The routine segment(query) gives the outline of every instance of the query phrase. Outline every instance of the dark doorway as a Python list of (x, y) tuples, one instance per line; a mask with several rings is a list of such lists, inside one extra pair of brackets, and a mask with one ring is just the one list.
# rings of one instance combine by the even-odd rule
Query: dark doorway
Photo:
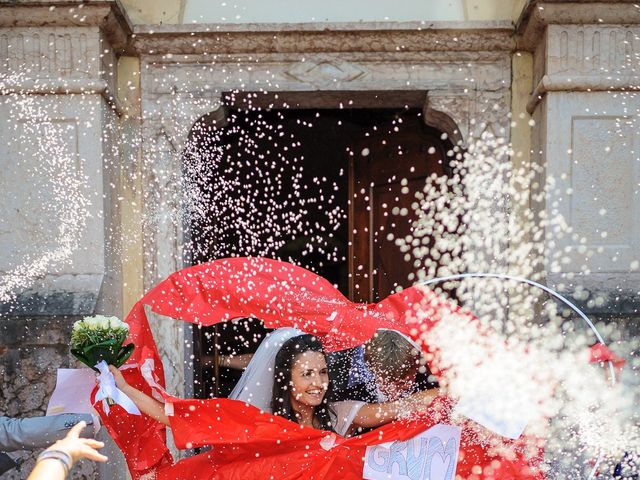
[[(416, 191), (422, 190), (426, 176), (445, 173), (450, 144), (440, 139), (440, 133), (424, 124), (420, 109), (339, 109), (259, 110), (230, 108), (225, 127), (203, 124), (194, 129), (194, 150), (205, 159), (212, 159), (199, 180), (202, 195), (211, 205), (210, 214), (202, 215), (191, 227), (192, 258), (195, 264), (225, 257), (256, 254), (256, 244), (273, 242), (277, 248), (257, 253), (295, 263), (326, 277), (346, 296), (355, 301), (376, 301), (409, 284), (408, 275), (413, 269), (386, 234), (391, 231), (402, 236), (410, 234), (412, 217), (410, 208)], [(235, 356), (255, 352), (266, 331), (258, 320), (243, 320), (198, 330), (194, 344), (196, 393), (199, 397), (228, 396), (242, 371), (220, 365), (221, 356)], [(303, 199), (304, 214), (293, 233), (282, 225), (261, 229), (252, 228), (260, 221), (269, 227), (270, 215), (283, 220), (286, 212), (276, 209), (293, 198)], [(229, 208), (212, 208), (216, 201), (228, 202)], [(263, 201), (266, 188), (274, 194), (269, 203)], [(229, 185), (224, 193), (211, 185)], [(263, 173), (257, 165), (270, 165)], [(272, 189), (277, 181), (280, 189)]]
[(420, 112), (408, 110), (389, 117), (381, 116), (370, 133), (352, 143), (351, 149), (349, 183), (351, 204), (349, 216), (350, 248), (350, 271), (353, 277), (350, 287), (350, 297), (356, 302), (376, 302), (395, 292), (412, 284), (408, 276), (414, 269), (409, 255), (400, 251), (394, 242), (395, 238), (411, 236), (416, 215), (412, 206), (416, 200), (415, 194), (422, 191), (427, 178), (433, 174), (441, 176), (448, 172), (447, 152), (451, 152), (450, 142), (441, 139), (440, 133), (424, 125)]

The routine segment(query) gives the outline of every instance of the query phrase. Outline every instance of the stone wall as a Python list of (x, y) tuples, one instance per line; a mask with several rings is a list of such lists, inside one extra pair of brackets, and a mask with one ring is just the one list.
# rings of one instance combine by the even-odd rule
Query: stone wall
[[(71, 328), (77, 317), (57, 317), (22, 317), (4, 318), (0, 326), (0, 335), (5, 352), (0, 351), (0, 377), (2, 384), (0, 391), (0, 416), (20, 417), (41, 416), (45, 414), (49, 397), (55, 386), (57, 368), (74, 368), (78, 366), (74, 358), (70, 355), (68, 347)], [(33, 467), (38, 452), (20, 452), (20, 458), (24, 460), (17, 468), (1, 476), (2, 480), (16, 480), (25, 478)], [(73, 471), (72, 479), (97, 479), (97, 465), (85, 461), (77, 464)]]
[(0, 306), (0, 313), (26, 315), (77, 315), (94, 313), (101, 294), (106, 273), (114, 271), (114, 262), (109, 257), (112, 239), (105, 235), (105, 226), (112, 227), (112, 217), (117, 214), (117, 205), (111, 202), (112, 194), (109, 168), (115, 156), (113, 152), (113, 112), (117, 107), (114, 97), (117, 79), (116, 60), (117, 27), (123, 29), (123, 22), (113, 19), (109, 2), (85, 8), (80, 3), (74, 8), (45, 7), (39, 3), (23, 2), (7, 6), (7, 2), (0, 2), (0, 139), (0, 162), (0, 202), (4, 210), (0, 220), (0, 247), (4, 253), (0, 258), (0, 298), (5, 299), (5, 285), (17, 298)]

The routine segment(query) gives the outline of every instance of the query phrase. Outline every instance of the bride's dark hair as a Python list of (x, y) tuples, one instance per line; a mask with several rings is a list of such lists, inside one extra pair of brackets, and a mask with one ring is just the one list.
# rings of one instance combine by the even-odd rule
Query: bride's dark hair
[[(291, 401), (291, 388), (292, 368), (296, 358), (300, 354), (309, 351), (325, 354), (322, 345), (316, 337), (308, 334), (303, 334), (291, 338), (283, 343), (275, 358), (273, 391), (271, 403), (272, 412), (289, 420), (297, 422)], [(331, 395), (331, 381), (322, 402), (319, 406), (315, 407), (313, 412), (314, 424), (323, 430), (334, 431), (334, 423), (336, 416), (329, 403)]]

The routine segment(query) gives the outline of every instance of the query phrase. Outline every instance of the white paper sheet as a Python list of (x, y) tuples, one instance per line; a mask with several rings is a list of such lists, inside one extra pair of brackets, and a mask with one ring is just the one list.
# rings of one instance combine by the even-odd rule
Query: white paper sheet
[(451, 480), (455, 478), (461, 431), (460, 427), (438, 424), (407, 441), (388, 442), (380, 445), (371, 446), (366, 449), (363, 478), (369, 480)]
[(95, 414), (90, 399), (90, 395), (93, 389), (96, 385), (96, 376), (93, 370), (86, 368), (78, 369), (58, 369), (56, 387), (49, 401), (46, 413), (46, 415), (54, 415), (62, 413), (84, 413)]

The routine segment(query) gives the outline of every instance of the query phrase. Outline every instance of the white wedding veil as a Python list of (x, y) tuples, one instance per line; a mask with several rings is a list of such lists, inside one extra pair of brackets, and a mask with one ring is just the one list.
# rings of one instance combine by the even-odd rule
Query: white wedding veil
[(284, 343), (291, 338), (304, 334), (299, 329), (287, 327), (275, 330), (267, 335), (252, 358), (237, 384), (232, 391), (228, 398), (246, 402), (264, 411), (271, 413), (271, 402), (273, 391), (275, 358)]

